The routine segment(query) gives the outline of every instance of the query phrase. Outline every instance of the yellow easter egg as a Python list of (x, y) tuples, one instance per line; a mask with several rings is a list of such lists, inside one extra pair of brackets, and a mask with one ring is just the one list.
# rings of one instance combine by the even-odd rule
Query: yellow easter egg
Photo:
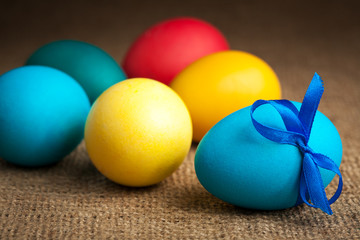
[(267, 100), (274, 99), (279, 99), (281, 96), (281, 89), (279, 81), (275, 73), (269, 65), (261, 59), (251, 54), (240, 51), (224, 51), (208, 55), (196, 61), (183, 70), (173, 81), (170, 86), (179, 94), (187, 106), (191, 116), (194, 130), (193, 137), (195, 141), (200, 141), (207, 131), (223, 118), (236, 111), (252, 104), (259, 99), (263, 99)]
[(92, 107), (87, 119), (85, 129), (85, 143), (90, 158), (95, 166), (104, 176), (117, 183), (128, 186), (146, 186), (155, 184), (166, 178), (178, 168), (186, 156), (190, 148), (192, 139), (192, 127), (190, 115), (183, 101), (171, 88), (157, 81), (143, 78), (135, 78), (123, 81), (114, 85), (101, 94)]

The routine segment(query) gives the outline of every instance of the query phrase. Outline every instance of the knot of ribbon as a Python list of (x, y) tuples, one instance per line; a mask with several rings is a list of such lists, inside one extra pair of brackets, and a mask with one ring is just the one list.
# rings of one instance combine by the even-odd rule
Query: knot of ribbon
[[(300, 176), (300, 180), (298, 204), (303, 202), (312, 207), (320, 209), (330, 215), (333, 214), (330, 205), (336, 201), (341, 194), (343, 183), (341, 174), (339, 168), (332, 159), (322, 154), (314, 152), (308, 145), (310, 135), (312, 126), (317, 109), (324, 90), (322, 80), (316, 72), (306, 92), (299, 112), (289, 100), (257, 100), (252, 106), (250, 112), (252, 122), (255, 128), (261, 135), (270, 140), (282, 144), (289, 144), (298, 147), (303, 156), (302, 167)], [(278, 129), (263, 125), (253, 118), (253, 113), (258, 107), (265, 104), (270, 104), (280, 115), (284, 123), (286, 130)], [(319, 167), (333, 172), (339, 176), (339, 181), (337, 189), (334, 195), (328, 201), (319, 169)], [(310, 199), (311, 203), (307, 200)]]

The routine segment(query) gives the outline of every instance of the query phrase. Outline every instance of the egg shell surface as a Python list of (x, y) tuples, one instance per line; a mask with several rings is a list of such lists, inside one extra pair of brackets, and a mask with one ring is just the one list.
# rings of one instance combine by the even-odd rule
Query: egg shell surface
[[(299, 149), (292, 145), (276, 143), (264, 137), (254, 128), (250, 115), (250, 107), (246, 107), (227, 116), (213, 127), (200, 142), (195, 155), (195, 168), (197, 177), (206, 190), (223, 201), (245, 208), (267, 210), (283, 209), (295, 206), (299, 193), (299, 181), (302, 164), (302, 155)], [(316, 152), (328, 156), (340, 167), (342, 155), (342, 146), (339, 134), (332, 122), (323, 114), (317, 110), (308, 145)], [(283, 122), (279, 114), (268, 104), (259, 107), (254, 113), (254, 118), (264, 125), (279, 129), (286, 130)], [(334, 173), (320, 168), (321, 174), (325, 188), (334, 177)], [(301, 103), (293, 102), (299, 110)]]
[(29, 58), (26, 63), (26, 65), (40, 65), (49, 66), (60, 70), (68, 74), (78, 81), (85, 90), (89, 98), (92, 104), (98, 96), (109, 87), (116, 83), (126, 79), (124, 72), (115, 60), (111, 56), (101, 49), (91, 44), (84, 42), (72, 40), (61, 40), (46, 44), (34, 52)]
[(180, 97), (169, 87), (155, 80), (137, 78), (123, 81), (111, 87), (102, 94), (93, 105), (88, 117), (85, 130), (85, 141), (90, 158), (98, 170), (105, 176), (111, 180), (122, 185), (139, 187), (153, 185), (163, 180), (176, 170), (184, 160), (191, 146), (192, 128), (189, 112)]
[(229, 49), (227, 41), (220, 31), (209, 23), (199, 19), (186, 17), (177, 18), (166, 20), (152, 26), (139, 36), (129, 49), (123, 61), (123, 68), (130, 78), (138, 77), (142, 77), (154, 79), (164, 83), (168, 85), (178, 73), (191, 63), (202, 57), (212, 53)]
[(83, 137), (83, 131), (87, 115), (90, 109), (90, 103), (85, 92), (79, 84), (70, 76), (56, 69), (43, 66), (27, 66), (14, 69), (0, 76), (0, 157), (14, 164), (25, 166), (42, 166), (54, 163), (60, 160), (68, 154), (79, 144)]
[(258, 57), (246, 52), (231, 50), (211, 54), (196, 61), (184, 69), (173, 81), (170, 86), (182, 97), (190, 112), (193, 123), (194, 131), (194, 140), (198, 142), (205, 134), (212, 127), (220, 120), (233, 112), (250, 105), (258, 99), (263, 99), (267, 100), (274, 99), (279, 99), (281, 96), (281, 89), (279, 81), (275, 73), (268, 64)]

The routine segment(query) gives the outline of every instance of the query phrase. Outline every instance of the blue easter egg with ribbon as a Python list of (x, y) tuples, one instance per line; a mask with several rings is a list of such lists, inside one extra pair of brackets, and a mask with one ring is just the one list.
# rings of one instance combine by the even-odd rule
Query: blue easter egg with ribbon
[[(317, 110), (324, 89), (319, 75), (315, 74), (302, 103), (285, 100), (258, 100), (253, 105), (237, 111), (229, 115), (216, 124), (204, 137), (199, 144), (195, 156), (195, 171), (200, 182), (210, 193), (226, 202), (245, 208), (265, 210), (275, 210), (289, 208), (305, 202), (312, 207), (319, 208), (329, 214), (333, 214), (330, 206), (340, 195), (342, 188), (342, 178), (339, 169), (342, 157), (342, 144), (338, 131), (331, 121), (323, 114)], [(328, 200), (324, 189), (332, 180), (336, 174), (340, 176), (337, 192)]]

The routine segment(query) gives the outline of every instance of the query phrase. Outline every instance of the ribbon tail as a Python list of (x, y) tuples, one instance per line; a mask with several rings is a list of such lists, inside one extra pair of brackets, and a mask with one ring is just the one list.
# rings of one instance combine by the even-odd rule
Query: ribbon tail
[[(319, 170), (315, 162), (312, 157), (308, 152), (304, 154), (302, 174), (306, 185), (306, 188), (309, 194), (311, 202), (313, 203), (313, 205), (308, 203), (305, 198), (305, 203), (312, 207), (319, 208), (323, 211), (332, 216), (332, 211), (328, 200), (326, 196), (325, 190)], [(304, 190), (304, 186), (300, 186), (300, 195)]]
[(309, 196), (305, 180), (305, 177), (303, 171), (301, 171), (300, 179), (299, 192), (299, 196), (297, 201), (296, 206), (302, 204), (302, 203), (306, 203), (309, 206), (314, 207), (316, 206), (314, 206), (308, 202)]
[(315, 153), (314, 156), (314, 160), (317, 165), (322, 168), (325, 169), (329, 170), (333, 172), (339, 176), (339, 181), (337, 189), (334, 195), (330, 198), (329, 203), (330, 205), (336, 201), (339, 197), (341, 193), (343, 186), (343, 181), (341, 173), (338, 166), (337, 166), (333, 160), (326, 156), (322, 154)]

